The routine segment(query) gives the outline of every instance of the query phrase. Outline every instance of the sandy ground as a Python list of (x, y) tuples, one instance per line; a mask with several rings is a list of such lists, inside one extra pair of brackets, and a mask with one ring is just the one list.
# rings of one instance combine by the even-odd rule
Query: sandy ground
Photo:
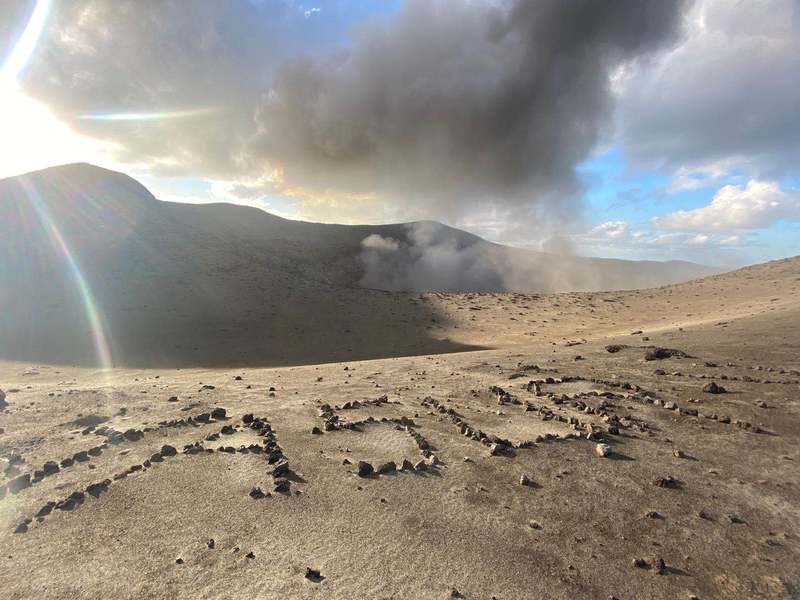
[[(372, 360), (274, 368), (198, 369), (99, 369), (14, 362), (0, 363), (0, 383), (9, 406), (1, 413), (0, 588), (8, 598), (620, 598), (799, 598), (800, 590), (800, 259), (789, 259), (689, 283), (650, 290), (544, 296), (509, 294), (427, 294), (409, 297), (423, 309), (427, 320), (408, 328), (400, 351), (392, 343), (403, 335), (371, 341)], [(358, 462), (402, 464), (405, 459), (418, 467), (369, 477), (358, 477)], [(484, 348), (480, 351), (383, 358), (430, 345)], [(655, 360), (643, 358), (651, 347), (678, 349), (687, 355)], [(60, 464), (57, 472), (37, 474), (49, 460)], [(711, 381), (725, 388), (726, 394), (702, 391)], [(596, 454), (599, 442), (612, 447), (608, 457)], [(226, 417), (202, 418), (221, 406)], [(266, 497), (250, 497), (258, 487)]]

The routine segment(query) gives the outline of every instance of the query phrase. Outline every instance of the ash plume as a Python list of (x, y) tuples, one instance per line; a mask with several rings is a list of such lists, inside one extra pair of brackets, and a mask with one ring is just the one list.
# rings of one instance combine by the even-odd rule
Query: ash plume
[(455, 213), (479, 203), (548, 204), (551, 212), (568, 220), (578, 212), (580, 187), (574, 168), (596, 144), (612, 109), (608, 78), (615, 68), (669, 42), (679, 29), (682, 2), (627, 0), (608, 2), (547, 0), (541, 1), (490, 2), (409, 0), (392, 21), (374, 21), (357, 32), (352, 46), (337, 55), (293, 60), (279, 68), (270, 91), (260, 105), (256, 118), (261, 131), (250, 147), (271, 164), (280, 164), (287, 182), (311, 188), (332, 188), (352, 192), (377, 192), (438, 215)]

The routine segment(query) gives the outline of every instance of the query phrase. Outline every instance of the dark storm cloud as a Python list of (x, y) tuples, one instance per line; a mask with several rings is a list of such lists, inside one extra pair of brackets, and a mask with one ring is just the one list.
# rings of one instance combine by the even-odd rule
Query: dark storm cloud
[[(282, 190), (300, 189), (307, 193), (373, 194), (385, 201), (407, 204), (436, 215), (480, 202), (536, 205), (555, 220), (572, 218), (579, 207), (575, 165), (585, 158), (607, 126), (612, 107), (609, 76), (617, 66), (667, 45), (679, 31), (683, 2), (668, 0), (562, 1), (407, 0), (398, 13), (368, 19), (358, 26), (349, 42), (337, 48), (315, 45), (314, 19), (325, 14), (328, 4), (310, 20), (292, 1), (217, 1), (84, 0), (54, 3), (46, 37), (24, 81), (26, 91), (43, 100), (79, 132), (119, 143), (120, 160), (153, 165), (156, 170), (221, 178), (258, 178), (270, 173), (269, 185)], [(211, 108), (197, 117), (135, 122), (76, 120), (75, 115), (111, 113), (194, 111)]]
[(608, 2), (554, 0), (533, 2), (492, 3), (410, 0), (391, 21), (375, 21), (360, 29), (348, 50), (332, 56), (294, 60), (280, 68), (258, 111), (259, 134), (251, 148), (272, 164), (281, 164), (286, 180), (309, 187), (333, 186), (362, 192), (377, 190), (408, 201), (431, 202), (445, 209), (466, 200), (543, 201), (566, 213), (574, 209), (578, 183), (573, 169), (596, 144), (610, 110), (609, 74), (616, 66), (661, 46), (675, 35), (680, 22), (681, 3), (637, 0)]

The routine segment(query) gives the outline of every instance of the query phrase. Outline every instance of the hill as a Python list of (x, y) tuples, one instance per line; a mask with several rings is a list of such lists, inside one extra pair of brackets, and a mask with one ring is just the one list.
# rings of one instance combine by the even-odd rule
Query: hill
[(417, 302), (412, 294), (387, 294), (380, 290), (471, 292), (542, 292), (613, 289), (660, 285), (708, 274), (713, 270), (686, 262), (658, 263), (553, 256), (495, 245), (471, 234), (433, 222), (372, 226), (331, 225), (287, 220), (251, 207), (223, 204), (195, 205), (158, 201), (147, 189), (128, 176), (85, 164), (72, 164), (0, 181), (0, 309), (5, 317), (0, 328), (0, 357), (86, 365), (111, 360), (118, 365), (169, 365), (297, 364), (464, 349), (460, 344), (430, 338), (426, 331), (438, 315), (430, 306)]

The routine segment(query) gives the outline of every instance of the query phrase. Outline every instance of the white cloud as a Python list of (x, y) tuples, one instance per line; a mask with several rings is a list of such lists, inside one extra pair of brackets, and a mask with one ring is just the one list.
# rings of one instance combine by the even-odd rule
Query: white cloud
[(730, 0), (696, 0), (685, 17), (686, 34), (682, 44), (651, 62), (642, 62), (619, 74), (613, 86), (619, 100), (617, 107), (620, 138), (628, 156), (641, 165), (660, 167), (678, 171), (673, 185), (687, 189), (703, 188), (708, 180), (719, 185), (719, 168), (738, 168), (759, 179), (779, 178), (788, 172), (796, 172), (800, 153), (800, 121), (797, 117), (797, 107), (800, 103), (800, 79), (795, 75), (800, 69), (800, 4), (795, 0), (734, 1)]
[(750, 180), (745, 187), (732, 185), (723, 186), (716, 194), (710, 204), (696, 209), (678, 211), (650, 220), (653, 226), (660, 229), (700, 232), (733, 232), (766, 228), (781, 220), (800, 220), (800, 192), (794, 190), (784, 191), (774, 182)]
[(605, 237), (614, 239), (625, 238), (628, 234), (628, 223), (624, 221), (608, 221), (594, 227), (589, 231), (589, 235)]
[(688, 166), (681, 166), (673, 173), (669, 184), (666, 191), (669, 193), (674, 193), (706, 188), (718, 185), (724, 182), (731, 183), (730, 178), (730, 173), (738, 164), (730, 160), (724, 160), (702, 165), (690, 167)]

